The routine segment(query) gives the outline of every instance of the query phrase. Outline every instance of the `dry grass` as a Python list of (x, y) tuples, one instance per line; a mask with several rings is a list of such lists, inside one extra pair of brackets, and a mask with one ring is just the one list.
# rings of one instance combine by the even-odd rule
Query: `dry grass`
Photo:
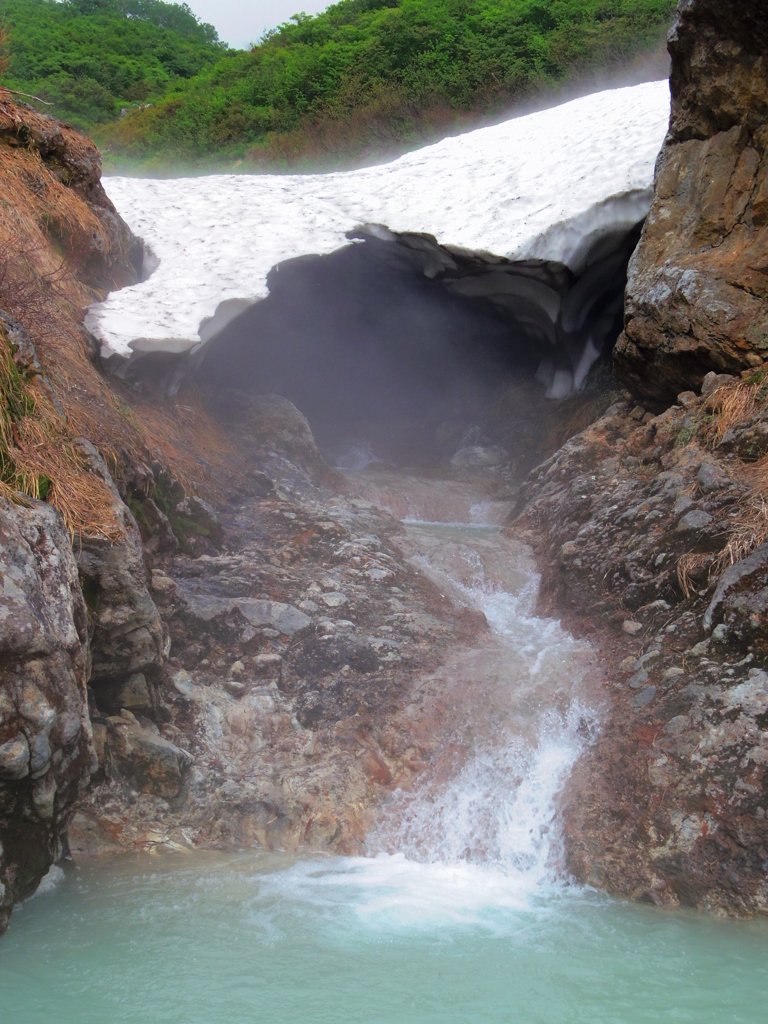
[(677, 578), (681, 589), (687, 598), (702, 592), (728, 568), (746, 558), (768, 538), (768, 504), (763, 494), (752, 494), (742, 504), (730, 531), (725, 546), (718, 552), (684, 554), (677, 563)]
[(102, 479), (89, 471), (83, 455), (59, 413), (37, 377), (15, 364), (11, 345), (4, 332), (0, 332), (0, 475), (3, 496), (18, 500), (19, 495), (47, 501), (60, 512), (71, 535), (102, 536), (114, 541), (123, 533), (115, 516), (114, 501), (108, 487)]
[(134, 409), (156, 450), (172, 468), (176, 478), (188, 492), (201, 494), (214, 502), (226, 497), (231, 488), (228, 484), (232, 476), (244, 471), (241, 457), (235, 452), (230, 438), (205, 410), (195, 394), (187, 394), (176, 400), (168, 400), (163, 407), (148, 403), (135, 404)]
[(703, 589), (709, 584), (713, 562), (716, 556), (710, 553), (704, 554), (686, 553), (679, 560), (677, 564), (677, 577), (680, 587), (687, 599), (700, 593), (699, 586)]
[(745, 381), (719, 388), (710, 395), (706, 405), (707, 409), (714, 417), (707, 435), (707, 441), (715, 447), (721, 444), (729, 430), (746, 422), (764, 406), (767, 395), (765, 379), (762, 373), (756, 373)]
[[(768, 538), (768, 457), (756, 463), (750, 464), (742, 461), (736, 469), (736, 474), (741, 483), (747, 485), (747, 492), (738, 504), (735, 515), (730, 517), (727, 541), (720, 551), (706, 553), (688, 552), (677, 563), (677, 577), (681, 589), (687, 598), (702, 592), (728, 568), (747, 557)], [(708, 443), (716, 449), (732, 429), (746, 424), (765, 407), (768, 396), (768, 378), (763, 370), (757, 370), (744, 380), (718, 388), (708, 398), (705, 409), (713, 418), (705, 436)]]
[[(134, 463), (158, 461), (189, 490), (214, 498), (226, 489), (237, 464), (232, 445), (192, 397), (183, 401), (154, 404), (143, 400), (130, 388), (104, 378), (91, 361), (82, 327), (83, 308), (106, 293), (85, 283), (81, 269), (85, 259), (93, 259), (94, 247), (107, 258), (110, 245), (98, 218), (77, 190), (62, 183), (39, 156), (29, 137), (52, 130), (50, 121), (32, 111), (15, 106), (0, 89), (0, 308), (21, 322), (32, 339), (48, 381), (64, 410), (68, 437), (85, 436), (94, 443), (118, 477)], [(56, 486), (62, 507), (68, 507), (70, 522), (92, 522), (97, 505), (59, 471)], [(92, 143), (65, 126), (53, 127), (63, 135), (70, 154), (98, 162), (98, 152)], [(41, 439), (29, 438), (26, 454), (30, 468)], [(83, 501), (80, 518), (75, 513), (76, 502)]]

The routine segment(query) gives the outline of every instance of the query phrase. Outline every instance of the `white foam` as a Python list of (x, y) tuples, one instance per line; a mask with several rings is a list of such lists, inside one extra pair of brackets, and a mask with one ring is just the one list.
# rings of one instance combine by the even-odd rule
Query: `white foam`
[(591, 237), (613, 226), (628, 228), (644, 216), (650, 205), (654, 166), (669, 120), (669, 89), (666, 81), (593, 94), (553, 108), (448, 139), (381, 166), (324, 175), (216, 175), (168, 180), (115, 177), (103, 179), (108, 194), (132, 229), (150, 245), (160, 264), (147, 281), (111, 294), (88, 311), (87, 326), (101, 342), (104, 356), (151, 350), (183, 351), (199, 343), (221, 303), (221, 324), (246, 303), (266, 296), (266, 273), (280, 261), (307, 253), (329, 253), (346, 243), (345, 233), (361, 223), (379, 222), (396, 231), (429, 232), (445, 243), (513, 258), (534, 256), (578, 264)]
[(461, 861), (447, 863), (418, 861), (401, 854), (380, 853), (371, 857), (334, 858), (327, 861), (303, 861), (282, 872), (253, 878), (259, 887), (259, 904), (269, 897), (333, 914), (351, 911), (356, 921), (378, 930), (382, 928), (429, 929), (441, 924), (462, 925), (493, 924), (493, 914), (500, 909), (522, 910), (529, 906), (531, 887), (527, 878), (511, 875), (495, 866)]
[[(456, 765), (439, 757), (411, 792), (397, 792), (367, 843), (372, 856), (299, 862), (286, 871), (258, 879), (260, 908), (266, 897), (356, 920), (375, 929), (431, 929), (445, 925), (504, 930), (524, 912), (563, 891), (566, 882), (557, 816), (560, 791), (596, 725), (596, 716), (585, 701), (581, 685), (589, 646), (572, 638), (556, 620), (537, 617), (534, 610), (539, 578), (531, 569), (527, 549), (513, 546), (495, 531), (474, 526), (420, 523), (408, 529), (412, 545), (422, 547), (421, 564), (442, 586), (485, 614), (493, 634), (490, 642), (467, 652), (469, 672), (459, 684), (464, 706), (454, 708)], [(495, 573), (520, 581), (514, 591), (506, 591), (492, 578)]]
[(32, 897), (33, 898), (53, 892), (66, 878), (64, 870), (59, 865), (52, 865), (40, 882)]

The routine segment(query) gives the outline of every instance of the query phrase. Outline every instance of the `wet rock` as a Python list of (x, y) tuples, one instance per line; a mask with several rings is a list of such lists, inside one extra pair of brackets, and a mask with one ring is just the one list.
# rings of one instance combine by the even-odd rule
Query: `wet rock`
[(51, 506), (33, 501), (22, 507), (0, 498), (0, 890), (0, 933), (5, 929), (14, 902), (32, 893), (60, 851), (60, 837), (79, 792), (95, 765), (86, 695), (88, 664), (87, 616), (68, 534), (58, 513)]

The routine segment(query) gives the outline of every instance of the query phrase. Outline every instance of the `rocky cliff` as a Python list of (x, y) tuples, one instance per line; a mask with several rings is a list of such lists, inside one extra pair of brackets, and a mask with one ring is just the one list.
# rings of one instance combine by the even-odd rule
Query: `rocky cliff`
[[(411, 564), (391, 516), (349, 493), (319, 453), (306, 418), (285, 399), (223, 391), (201, 398), (190, 380), (181, 396), (167, 398), (169, 363), (131, 381), (105, 380), (82, 322), (82, 306), (140, 275), (142, 251), (100, 190), (98, 154), (77, 132), (0, 97), (0, 286), (3, 410), (0, 420), (0, 931), (15, 901), (32, 891), (61, 848), (81, 788), (71, 840), (78, 851), (249, 845), (358, 852), (384, 793), (421, 773), (447, 734), (454, 697), (441, 690), (440, 662), (483, 635), (484, 621), (457, 608)], [(535, 545), (543, 571), (542, 602), (601, 648), (606, 672), (602, 731), (576, 771), (564, 804), (568, 863), (577, 877), (634, 899), (730, 912), (768, 912), (768, 651), (764, 628), (768, 610), (768, 394), (765, 49), (768, 15), (743, 2), (721, 15), (714, 0), (684, 0), (671, 40), (674, 101), (670, 133), (658, 163), (654, 205), (630, 268), (625, 329), (615, 351), (616, 374), (630, 390), (529, 476), (513, 529)], [(557, 418), (557, 444), (607, 406), (608, 385), (587, 401), (550, 407), (530, 424), (525, 402), (513, 387), (503, 422), (531, 448), (544, 423)], [(494, 463), (492, 495), (509, 497), (514, 475)], [(468, 441), (464, 453), (506, 454)]]
[(763, 5), (741, 0), (726, 5), (714, 0), (687, 0), (679, 5), (677, 19), (670, 37), (672, 109), (670, 129), (656, 168), (655, 196), (640, 244), (631, 262), (625, 309), (625, 330), (615, 349), (615, 372), (637, 398), (658, 412), (672, 402), (680, 391), (699, 388), (706, 372), (736, 373), (761, 363), (768, 354), (768, 231), (768, 13)]
[(69, 538), (59, 514), (52, 507), (40, 502), (26, 502), (22, 506), (0, 497), (0, 582), (3, 588), (0, 609), (0, 814), (0, 933), (6, 928), (13, 903), (33, 891), (55, 858), (62, 854), (61, 841), (73, 803), (95, 764), (86, 694), (89, 663), (87, 614)]
[(768, 276), (768, 171), (767, 10), (761, 4), (682, 0), (671, 36), (673, 105), (670, 131), (657, 165), (655, 199), (641, 241), (631, 261), (623, 333), (615, 349), (615, 374), (629, 389), (608, 412), (532, 473), (523, 490), (524, 510), (512, 528), (535, 543), (543, 570), (542, 602), (602, 649), (605, 666), (603, 730), (575, 773), (564, 802), (568, 864), (576, 877), (625, 896), (661, 904), (739, 913), (768, 913), (768, 649), (766, 645), (768, 521)]
[(140, 421), (128, 403), (142, 403), (138, 394), (117, 395), (101, 375), (82, 324), (84, 307), (113, 289), (138, 280), (144, 249), (117, 214), (101, 185), (99, 150), (70, 127), (13, 102), (0, 89), (0, 933), (5, 929), (14, 902), (30, 893), (66, 846), (64, 836), (75, 801), (98, 764), (92, 739), (87, 690), (107, 693), (139, 674), (154, 696), (167, 640), (151, 593), (139, 527), (105, 465), (107, 458), (125, 498), (138, 491), (152, 505), (146, 491), (153, 476), (149, 460), (173, 482), (180, 474), (204, 487), (229, 453), (202, 412), (187, 402), (183, 416), (196, 419), (181, 430), (173, 407), (147, 412)]

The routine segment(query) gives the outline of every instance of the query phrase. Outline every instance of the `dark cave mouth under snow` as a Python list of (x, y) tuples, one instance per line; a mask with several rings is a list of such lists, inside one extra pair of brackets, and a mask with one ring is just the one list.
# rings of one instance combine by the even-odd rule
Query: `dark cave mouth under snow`
[[(279, 263), (268, 273), (268, 297), (245, 307), (226, 302), (200, 333), (206, 341), (191, 357), (191, 370), (203, 388), (234, 389), (251, 394), (277, 394), (291, 401), (307, 418), (322, 451), (340, 466), (351, 469), (377, 458), (400, 465), (433, 464), (449, 459), (461, 447), (498, 444), (498, 403), (510, 381), (528, 388), (529, 398), (559, 400), (580, 392), (596, 364), (605, 363), (621, 330), (627, 267), (640, 235), (642, 222), (587, 237), (572, 268), (547, 260), (514, 261), (444, 245), (425, 234), (394, 233), (380, 225), (366, 225), (348, 233), (351, 243), (327, 255), (305, 255)], [(141, 357), (128, 368), (128, 376), (143, 376)]]

